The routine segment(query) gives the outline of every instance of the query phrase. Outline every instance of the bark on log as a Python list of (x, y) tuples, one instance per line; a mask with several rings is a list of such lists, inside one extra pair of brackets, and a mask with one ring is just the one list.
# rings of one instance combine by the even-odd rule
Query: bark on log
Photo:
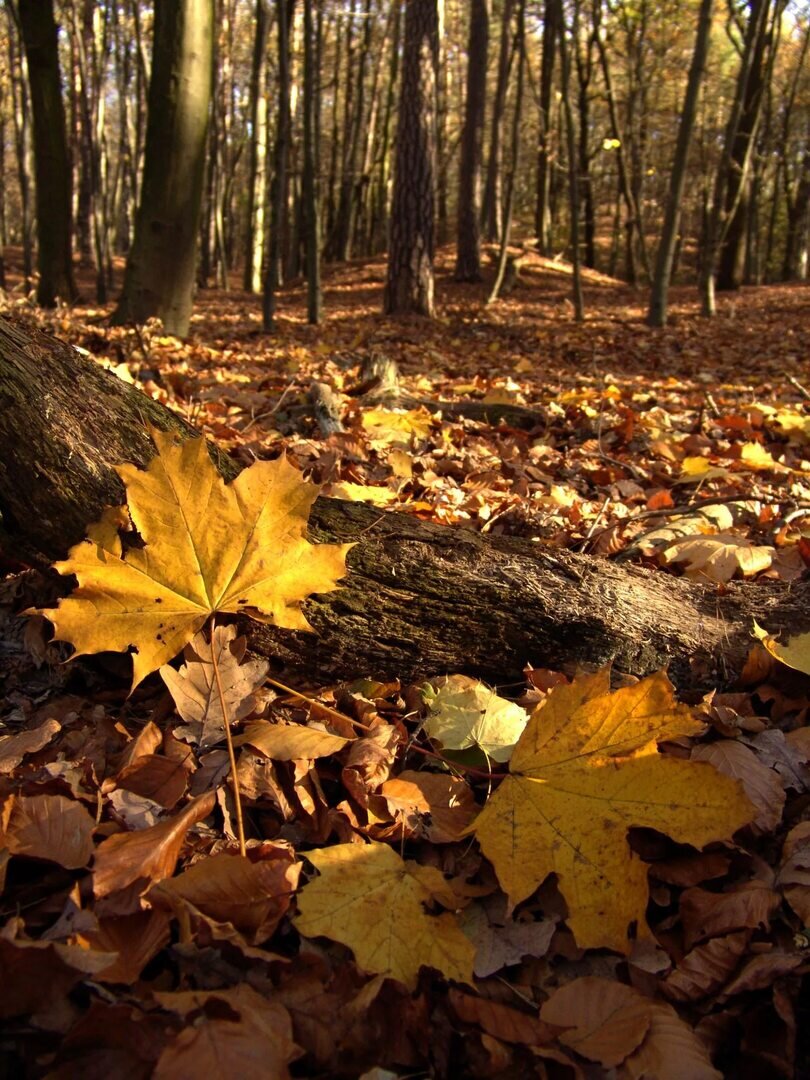
[[(738, 672), (748, 651), (753, 615), (771, 630), (801, 631), (810, 628), (810, 585), (804, 580), (791, 588), (776, 582), (732, 583), (725, 595), (682, 578), (561, 551), (514, 538), (484, 537), (463, 529), (425, 524), (403, 513), (383, 513), (363, 505), (321, 498), (315, 504), (310, 523), (313, 540), (360, 540), (349, 556), (350, 572), (341, 590), (308, 600), (305, 611), (318, 634), (301, 634), (249, 624), (250, 648), (280, 662), (299, 677), (316, 682), (364, 675), (414, 677), (464, 671), (501, 683), (518, 678), (525, 663), (567, 669), (576, 664), (597, 665), (612, 660), (619, 669), (639, 676), (668, 665), (675, 682), (691, 687), (722, 684)], [(3, 516), (1, 543), (9, 556), (40, 564), (65, 554), (105, 506), (122, 502), (124, 493), (111, 465), (127, 461), (145, 464), (154, 451), (143, 422), (191, 436), (197, 434), (183, 420), (55, 338), (0, 318), (0, 510)], [(226, 477), (233, 477), (238, 466), (211, 447), (212, 457)]]

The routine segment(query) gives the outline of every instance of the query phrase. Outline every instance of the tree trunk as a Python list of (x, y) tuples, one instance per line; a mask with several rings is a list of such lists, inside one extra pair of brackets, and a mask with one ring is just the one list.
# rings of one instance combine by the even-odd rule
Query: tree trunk
[(283, 257), (282, 234), (286, 210), (287, 176), (291, 121), (290, 108), (290, 27), (294, 11), (294, 0), (277, 0), (278, 60), (278, 111), (274, 151), (274, 168), (271, 197), (270, 238), (269, 242), (263, 292), (263, 327), (266, 332), (274, 329), (276, 301), (276, 294), (282, 282), (282, 263)]
[[(751, 616), (772, 631), (804, 632), (810, 623), (810, 584), (801, 581), (788, 589), (775, 582), (731, 583), (723, 594), (690, 581), (511, 538), (485, 537), (467, 530), (421, 523), (412, 516), (320, 497), (309, 520), (313, 541), (359, 541), (348, 556), (349, 574), (338, 591), (308, 600), (305, 611), (317, 633), (304, 634), (246, 623), (251, 648), (287, 666), (299, 678), (318, 683), (362, 676), (413, 678), (451, 672), (468, 672), (500, 683), (519, 678), (525, 663), (571, 671), (576, 664), (592, 666), (613, 661), (619, 670), (640, 676), (667, 665), (674, 680), (692, 688), (726, 683), (740, 669), (751, 645)], [(112, 465), (130, 460), (143, 466), (154, 452), (144, 422), (193, 438), (197, 433), (183, 419), (51, 336), (0, 317), (0, 500), (5, 555), (38, 563), (64, 555), (106, 505), (121, 505), (124, 493)], [(211, 447), (212, 458), (228, 480), (239, 470), (234, 462)]]
[(387, 281), (384, 307), (387, 314), (417, 314), (432, 316), (434, 312), (434, 279), (433, 275), (436, 153), (436, 77), (439, 25), (437, 0), (410, 0), (406, 6), (402, 81), (396, 143), (396, 160)]
[[(748, 33), (754, 36), (752, 61), (744, 89), (742, 112), (731, 152), (731, 164), (726, 193), (727, 230), (719, 259), (716, 287), (719, 291), (737, 290), (742, 283), (744, 262), (744, 240), (752, 205), (751, 192), (751, 170), (749, 165), (754, 149), (766, 83), (769, 79), (770, 61), (774, 56), (776, 45), (773, 35), (773, 26), (769, 28), (767, 15), (771, 0), (758, 0), (752, 5)], [(760, 20), (757, 10), (759, 3), (765, 7), (765, 13)], [(777, 0), (777, 12), (782, 10), (781, 0)]]
[(192, 310), (212, 75), (213, 28), (213, 0), (157, 0), (143, 180), (133, 246), (128, 259), (123, 290), (113, 321), (142, 323), (152, 316), (160, 317), (167, 333), (182, 337), (187, 336)]
[(550, 185), (552, 166), (552, 128), (551, 117), (553, 78), (559, 23), (562, 17), (562, 6), (560, 0), (546, 0), (544, 8), (541, 69), (540, 78), (537, 191), (535, 226), (538, 240), (538, 253), (544, 256), (551, 255), (551, 230)]
[(572, 297), (576, 322), (584, 322), (584, 299), (582, 285), (580, 241), (579, 236), (579, 184), (577, 170), (576, 134), (571, 97), (571, 65), (567, 39), (567, 30), (564, 18), (559, 22), (559, 43), (561, 63), (562, 95), (562, 103), (565, 120), (566, 140), (568, 163), (571, 256), (572, 260)]
[(71, 249), (71, 173), (68, 151), (58, 52), (57, 28), (54, 16), (53, 0), (21, 0), (19, 15), (27, 62), (33, 117), (39, 281), (36, 300), (43, 306), (53, 307), (58, 299), (68, 302), (76, 301), (78, 295), (73, 276)]
[(481, 280), (479, 213), (483, 129), (485, 109), (486, 75), (489, 31), (489, 0), (472, 0), (469, 18), (468, 64), (466, 86), (465, 114), (460, 153), (457, 230), (457, 255), (454, 278), (458, 281), (476, 282)]
[(313, 0), (304, 0), (304, 92), (303, 175), (302, 182), (304, 207), (305, 231), (308, 322), (317, 325), (321, 320), (322, 299), (320, 269), (321, 258), (317, 160), (319, 135), (319, 116), (318, 97), (320, 90), (318, 81), (320, 42), (316, 34), (313, 17)]
[(511, 28), (513, 0), (503, 0), (497, 79), (491, 119), (489, 149), (481, 215), (482, 228), (485, 238), (489, 241), (495, 241), (501, 234), (501, 131), (504, 120), (512, 53), (512, 39)]
[(248, 151), (247, 199), (243, 285), (244, 290), (258, 294), (261, 289), (261, 274), (264, 250), (264, 220), (267, 142), (267, 103), (264, 91), (264, 80), (265, 52), (269, 22), (267, 0), (256, 0), (254, 36), (250, 84), (249, 110), (251, 122), (251, 133)]
[(668, 293), (677, 241), (680, 220), (681, 204), (685, 185), (690, 143), (697, 113), (697, 106), (709, 45), (713, 0), (701, 0), (696, 38), (688, 77), (686, 94), (680, 120), (673, 164), (670, 176), (664, 223), (658, 250), (647, 319), (649, 325), (659, 327), (666, 325)]

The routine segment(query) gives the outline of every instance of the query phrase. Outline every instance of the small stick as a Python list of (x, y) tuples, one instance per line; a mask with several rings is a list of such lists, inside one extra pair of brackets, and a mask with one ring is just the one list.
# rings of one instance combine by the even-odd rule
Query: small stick
[(810, 391), (792, 375), (787, 376), (789, 382), (794, 386), (805, 399), (810, 400)]

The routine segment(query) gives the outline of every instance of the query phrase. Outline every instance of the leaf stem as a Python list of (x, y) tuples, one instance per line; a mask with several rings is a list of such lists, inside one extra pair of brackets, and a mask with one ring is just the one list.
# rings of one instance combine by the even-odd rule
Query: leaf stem
[(246, 857), (246, 846), (240, 792), (235, 753), (230, 726), (230, 719), (224, 693), (218, 664), (215, 637), (215, 615), (211, 615), (210, 632), (211, 653), (215, 680), (217, 687), (223, 719), (233, 785), (238, 840), (241, 856)]

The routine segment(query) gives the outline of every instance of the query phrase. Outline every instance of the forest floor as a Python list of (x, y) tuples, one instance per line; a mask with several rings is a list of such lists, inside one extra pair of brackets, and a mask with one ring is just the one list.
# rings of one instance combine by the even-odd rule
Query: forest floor
[[(810, 728), (810, 677), (783, 666), (756, 643), (740, 680), (709, 695), (682, 693), (706, 728), (700, 736), (675, 739), (675, 756), (694, 754), (741, 781), (757, 815), (752, 825), (703, 853), (648, 830), (632, 837), (633, 848), (650, 863), (649, 925), (629, 953), (578, 948), (552, 880), (511, 911), (489, 864), (463, 830), (503, 771), (441, 765), (419, 722), (427, 707), (414, 687), (364, 682), (316, 689), (320, 699), (366, 727), (365, 752), (258, 763), (260, 756), (243, 744), (239, 775), (247, 797), (253, 879), (236, 881), (233, 826), (221, 747), (201, 746), (180, 725), (165, 685), (155, 674), (130, 697), (121, 665), (91, 658), (63, 666), (43, 620), (18, 617), (40, 588), (10, 550), (0, 557), (0, 825), (1, 953), (0, 1058), (8, 1075), (196, 1076), (225, 1053), (244, 1076), (440, 1076), (788, 1077), (810, 1062)], [(109, 328), (107, 307), (86, 303), (43, 314), (23, 296), (16, 250), (6, 257), (9, 291), (0, 313), (37, 322), (174, 409), (243, 464), (285, 453), (327, 494), (405, 511), (438, 523), (636, 562), (659, 574), (687, 574), (721, 592), (737, 580), (778, 579), (787, 590), (810, 568), (810, 286), (751, 287), (721, 298), (715, 320), (700, 319), (695, 289), (673, 288), (670, 326), (654, 331), (644, 323), (646, 293), (586, 271), (586, 321), (574, 323), (568, 265), (530, 256), (511, 294), (486, 307), (487, 285), (456, 285), (449, 250), (438, 256), (437, 319), (390, 320), (380, 314), (386, 264), (370, 259), (326, 270), (323, 325), (307, 325), (303, 283), (291, 282), (280, 293), (276, 333), (261, 333), (261, 300), (236, 289), (200, 290), (188, 341), (165, 336), (158, 326)], [(476, 949), (475, 982), (448, 984), (425, 967), (413, 988), (354, 963), (346, 946), (297, 932), (293, 895), (307, 850), (366, 837), (445, 875), (456, 890), (459, 924)], [(262, 686), (241, 724), (280, 719), (330, 725), (330, 713)], [(502, 692), (530, 710), (576, 673), (538, 669)], [(407, 408), (373, 400), (365, 375), (383, 360), (395, 362)], [(342, 430), (325, 434), (311, 401), (314, 382), (331, 387)], [(486, 423), (452, 411), (466, 403), (516, 407), (522, 423)], [(112, 867), (109, 840), (143, 833), (160, 859), (130, 850)], [(220, 785), (203, 823), (188, 810)], [(191, 871), (208, 864), (217, 887), (203, 888)], [(576, 981), (580, 1012), (561, 993)], [(92, 274), (80, 271), (81, 292), (92, 295)], [(172, 894), (166, 878), (189, 883)]]

